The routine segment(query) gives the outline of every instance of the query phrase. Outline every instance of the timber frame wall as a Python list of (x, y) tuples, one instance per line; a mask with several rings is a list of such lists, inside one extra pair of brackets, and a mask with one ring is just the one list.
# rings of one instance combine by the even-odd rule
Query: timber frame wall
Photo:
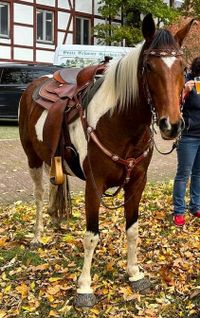
[[(76, 17), (89, 19), (91, 28), (99, 23), (106, 23), (99, 14), (98, 11), (98, 0), (17, 0), (0, 0), (0, 4), (9, 4), (9, 37), (0, 37), (0, 62), (35, 63), (47, 63), (52, 64), (56, 47), (62, 44), (76, 44), (75, 29), (76, 31)], [(44, 10), (52, 12), (54, 17), (54, 38), (52, 43), (43, 43), (36, 40), (36, 10)], [(109, 23), (121, 24), (120, 16), (113, 21)], [(91, 34), (90, 44), (96, 44), (96, 39)]]

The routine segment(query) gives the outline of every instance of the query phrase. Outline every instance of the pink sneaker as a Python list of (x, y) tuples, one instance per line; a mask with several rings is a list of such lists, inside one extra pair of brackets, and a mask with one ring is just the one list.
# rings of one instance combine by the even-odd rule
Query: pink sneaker
[(173, 221), (176, 226), (183, 226), (185, 223), (185, 216), (183, 215), (176, 215), (173, 217)]
[(196, 216), (194, 217), (200, 218), (200, 210), (198, 211), (192, 215)]

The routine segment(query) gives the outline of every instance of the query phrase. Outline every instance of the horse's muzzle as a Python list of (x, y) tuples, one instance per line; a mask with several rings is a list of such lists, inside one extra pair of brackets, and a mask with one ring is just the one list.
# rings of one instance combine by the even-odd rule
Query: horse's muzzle
[(171, 124), (168, 118), (164, 117), (162, 117), (158, 122), (159, 130), (160, 128), (161, 135), (163, 139), (168, 140), (173, 139), (180, 135), (181, 131), (184, 129), (185, 125), (183, 118), (180, 119), (177, 123), (173, 124)]

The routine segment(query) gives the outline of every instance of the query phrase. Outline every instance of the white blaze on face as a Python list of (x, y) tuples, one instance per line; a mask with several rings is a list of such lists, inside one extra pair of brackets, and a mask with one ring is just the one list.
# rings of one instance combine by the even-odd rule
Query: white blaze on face
[(163, 62), (169, 67), (167, 68), (171, 68), (176, 59), (176, 57), (172, 56), (174, 57), (162, 57)]
[(48, 113), (48, 111), (46, 110), (44, 110), (38, 120), (35, 126), (36, 136), (37, 134), (37, 139), (42, 142), (43, 142), (43, 130), (44, 126)]

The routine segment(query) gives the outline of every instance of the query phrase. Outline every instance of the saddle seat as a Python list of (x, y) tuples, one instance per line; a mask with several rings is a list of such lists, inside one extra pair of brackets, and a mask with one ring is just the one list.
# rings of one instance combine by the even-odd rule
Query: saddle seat
[(69, 104), (70, 108), (74, 104), (72, 101), (79, 94), (93, 82), (94, 78), (99, 76), (103, 74), (106, 68), (106, 64), (96, 65), (88, 66), (82, 69), (77, 68), (65, 69), (57, 70), (53, 75), (53, 79), (48, 80), (43, 83), (39, 90), (38, 97), (35, 101), (43, 107), (49, 110), (53, 103), (57, 102), (66, 98), (71, 100)]

